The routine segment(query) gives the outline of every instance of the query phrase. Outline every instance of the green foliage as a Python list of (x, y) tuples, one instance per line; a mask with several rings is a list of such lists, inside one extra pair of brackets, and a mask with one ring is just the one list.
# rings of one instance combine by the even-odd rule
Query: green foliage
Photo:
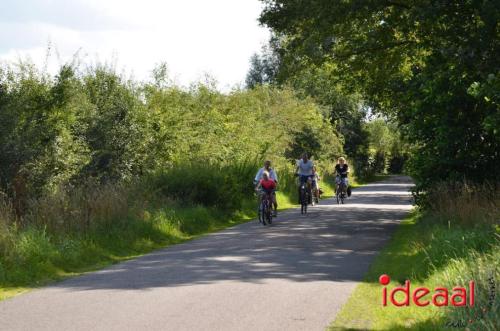
[(86, 129), (85, 134), (85, 140), (91, 152), (91, 160), (86, 164), (82, 175), (97, 177), (104, 181), (112, 180), (129, 179), (143, 172), (143, 161), (147, 152), (147, 116), (145, 105), (141, 102), (139, 87), (134, 86), (133, 82), (126, 82), (109, 68), (99, 66), (91, 69), (82, 79), (88, 102), (93, 105), (90, 116), (80, 119), (85, 123)]
[(208, 163), (218, 166), (269, 157), (275, 160), (299, 157), (291, 151), (303, 132), (315, 139), (314, 152), (317, 158), (330, 158), (342, 152), (341, 142), (322, 115), (319, 107), (310, 99), (300, 99), (290, 90), (261, 86), (251, 90), (237, 90), (224, 95), (208, 84), (196, 84), (185, 90), (169, 83), (166, 67), (161, 65), (154, 70), (153, 83), (139, 84), (119, 76), (113, 68), (100, 65), (82, 71), (72, 64), (62, 66), (57, 76), (53, 78), (38, 71), (33, 65), (22, 63), (18, 66), (6, 65), (0, 71), (0, 153), (0, 187), (13, 199), (16, 211), (20, 216), (25, 212), (30, 198), (54, 193), (64, 186), (83, 186), (92, 178), (101, 184), (132, 180), (148, 174), (170, 169), (183, 164)]
[(24, 190), (37, 195), (43, 186), (57, 185), (61, 180), (65, 180), (81, 168), (81, 162), (87, 158), (85, 147), (78, 138), (71, 134), (72, 126), (76, 124), (75, 114), (84, 108), (85, 104), (80, 103), (78, 94), (74, 87), (66, 67), (61, 68), (61, 73), (53, 82), (49, 82), (49, 78), (37, 72), (35, 68), (27, 64), (21, 63), (17, 71), (7, 68), (0, 77), (1, 92), (0, 113), (1, 132), (0, 137), (0, 183), (5, 187), (9, 187), (16, 181), (25, 185)]
[(152, 179), (152, 188), (158, 190), (164, 195), (172, 198), (178, 201), (182, 204), (198, 204), (206, 206), (216, 207), (222, 210), (238, 210), (241, 206), (242, 201), (252, 195), (253, 189), (253, 179), (258, 165), (252, 162), (239, 165), (234, 164), (223, 166), (207, 163), (193, 163), (175, 167), (167, 171), (154, 175)]
[[(320, 105), (324, 118), (330, 122), (334, 129), (335, 134), (343, 141), (344, 152), (355, 160), (356, 166), (360, 170), (358, 174), (362, 177), (368, 174), (361, 169), (369, 168), (368, 157), (367, 133), (363, 126), (366, 114), (360, 94), (351, 89), (346, 89), (340, 82), (334, 69), (330, 64), (320, 65), (306, 61), (301, 61), (292, 53), (286, 52), (287, 39), (274, 34), (270, 39), (268, 44), (262, 51), (260, 55), (254, 55), (251, 60), (251, 67), (247, 76), (247, 86), (251, 88), (259, 84), (268, 83), (283, 87), (291, 87), (301, 98), (311, 98)], [(314, 143), (309, 140), (312, 136), (306, 132), (301, 132), (297, 138), (297, 145), (291, 149), (293, 153), (297, 150), (315, 149)], [(339, 156), (343, 153), (336, 150), (333, 154)], [(308, 144), (312, 146), (298, 146), (301, 144)]]
[(247, 88), (253, 88), (259, 85), (276, 83), (277, 78), (280, 68), (280, 56), (275, 52), (275, 48), (278, 42), (277, 38), (272, 37), (269, 45), (262, 46), (261, 54), (254, 53), (250, 59), (250, 67), (246, 77), (246, 84)]
[(329, 120), (343, 140), (343, 147), (346, 154), (356, 159), (361, 159), (361, 157), (367, 153), (367, 133), (363, 126), (366, 115), (362, 100), (359, 94), (344, 90), (342, 86), (334, 75), (333, 70), (330, 66), (315, 66), (311, 64), (304, 65), (293, 69), (288, 67), (288, 62), (282, 61), (282, 70), (280, 78), (285, 83), (290, 85), (302, 95), (311, 97), (322, 106), (324, 116)]
[(383, 173), (387, 171), (394, 173), (402, 173), (408, 153), (408, 144), (404, 142), (404, 140), (395, 124), (382, 118), (376, 118), (365, 123), (365, 129), (368, 134), (369, 153), (371, 160), (369, 168), (371, 172), (378, 173)]
[(499, 130), (498, 76), (500, 71), (499, 55), (500, 51), (499, 24), (500, 15), (496, 1), (420, 2), (366, 1), (351, 0), (339, 2), (268, 0), (260, 20), (282, 38), (281, 53), (294, 59), (293, 63), (329, 66), (345, 88), (361, 92), (370, 107), (398, 120), (402, 133), (413, 146), (408, 166), (422, 191), (439, 179), (459, 180), (466, 179), (474, 181), (496, 180), (500, 177)]

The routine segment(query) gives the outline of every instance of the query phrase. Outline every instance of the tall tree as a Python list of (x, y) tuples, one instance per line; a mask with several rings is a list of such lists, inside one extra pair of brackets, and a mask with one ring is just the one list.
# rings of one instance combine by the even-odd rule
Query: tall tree
[(400, 121), (403, 133), (417, 146), (412, 158), (413, 172), (419, 184), (425, 187), (439, 179), (459, 180), (465, 178), (478, 181), (500, 179), (500, 129), (500, 118), (498, 89), (500, 77), (500, 32), (498, 2), (493, 0), (437, 1), (432, 0), (420, 1), (351, 0), (343, 1), (315, 0), (308, 1), (264, 0), (266, 6), (261, 16), (261, 22), (272, 28), (275, 33), (285, 36), (287, 53), (312, 63), (329, 63), (346, 86), (362, 91), (370, 107)]
[[(247, 76), (247, 85), (250, 89), (257, 84), (270, 83), (283, 87), (292, 87), (302, 98), (311, 97), (322, 106), (324, 117), (329, 120), (335, 129), (335, 134), (340, 134), (344, 142), (344, 152), (355, 160), (356, 166), (359, 170), (357, 175), (362, 175), (362, 169), (368, 168), (368, 150), (367, 133), (362, 126), (366, 115), (360, 95), (354, 91), (343, 88), (330, 65), (315, 64), (302, 57), (298, 57), (287, 51), (287, 39), (285, 35), (273, 34), (267, 46), (263, 47), (260, 55), (254, 55), (251, 59), (252, 65)], [(304, 138), (308, 134), (303, 132)]]
[(250, 68), (247, 74), (246, 81), (247, 88), (253, 88), (258, 85), (269, 83), (276, 83), (278, 72), (280, 65), (280, 58), (273, 43), (274, 37), (272, 37), (269, 44), (262, 47), (260, 54), (254, 53), (250, 59)]

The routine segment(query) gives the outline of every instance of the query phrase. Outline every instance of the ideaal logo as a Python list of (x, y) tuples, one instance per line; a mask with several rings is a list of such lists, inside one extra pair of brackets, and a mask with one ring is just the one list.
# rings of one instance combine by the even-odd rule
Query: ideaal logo
[[(410, 281), (406, 280), (404, 286), (399, 286), (394, 288), (388, 293), (387, 285), (390, 283), (390, 277), (384, 274), (379, 277), (380, 284), (384, 286), (382, 290), (382, 302), (383, 306), (388, 306), (388, 299), (396, 307), (409, 306), (411, 302), (420, 307), (427, 306), (431, 304), (438, 307), (451, 305), (457, 307), (462, 307), (467, 306), (472, 308), (475, 304), (475, 283), (473, 280), (469, 281), (468, 287), (455, 286), (450, 290), (443, 287), (437, 287), (432, 291), (425, 287), (418, 287), (412, 290)], [(486, 313), (492, 310), (495, 300), (496, 287), (494, 275), (488, 278), (488, 301), (485, 306), (481, 305), (477, 308), (471, 319), (466, 320), (450, 321), (446, 321), (446, 327), (450, 328), (464, 328), (478, 321), (483, 319)], [(397, 293), (402, 293), (404, 297), (403, 301), (397, 301), (396, 298)]]
[[(468, 306), (473, 307), (475, 302), (475, 284), (473, 280), (469, 281), (468, 287), (455, 286), (450, 290), (444, 287), (437, 287), (432, 291), (425, 287), (418, 287), (412, 290), (410, 280), (406, 280), (404, 286), (398, 286), (389, 291), (386, 286), (390, 283), (390, 277), (384, 274), (379, 277), (380, 284), (384, 286), (382, 290), (382, 302), (383, 306), (387, 306), (389, 301), (395, 306), (399, 307), (406, 306), (410, 306), (411, 302), (416, 305), (422, 307), (432, 304), (435, 306), (446, 306), (450, 305), (458, 307), (461, 306)], [(405, 296), (402, 301), (395, 300), (397, 293), (401, 293)]]

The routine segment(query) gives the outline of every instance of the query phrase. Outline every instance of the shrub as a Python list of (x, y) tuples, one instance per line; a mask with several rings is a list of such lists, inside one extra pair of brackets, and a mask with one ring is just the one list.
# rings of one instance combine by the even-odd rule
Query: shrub
[(163, 195), (173, 198), (183, 204), (198, 204), (206, 206), (211, 206), (230, 211), (233, 211), (239, 208), (242, 200), (251, 195), (253, 186), (252, 179), (258, 166), (256, 164), (244, 163), (233, 165), (227, 165), (223, 166), (209, 163), (203, 163), (199, 162), (180, 166), (180, 165), (154, 175), (153, 184)]

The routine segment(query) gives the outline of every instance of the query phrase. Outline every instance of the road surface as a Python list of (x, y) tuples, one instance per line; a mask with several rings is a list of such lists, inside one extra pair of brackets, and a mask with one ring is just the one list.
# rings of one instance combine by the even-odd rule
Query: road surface
[(337, 205), (333, 199), (325, 200), (319, 205), (310, 208), (308, 215), (303, 216), (295, 209), (282, 212), (271, 227), (264, 227), (253, 221), (191, 241), (154, 252), (139, 258), (115, 265), (100, 271), (74, 278), (0, 302), (0, 330), (325, 330), (365, 273), (376, 254), (384, 245), (399, 222), (411, 208), (409, 189), (411, 185), (410, 178), (399, 176), (356, 189), (344, 205)]

